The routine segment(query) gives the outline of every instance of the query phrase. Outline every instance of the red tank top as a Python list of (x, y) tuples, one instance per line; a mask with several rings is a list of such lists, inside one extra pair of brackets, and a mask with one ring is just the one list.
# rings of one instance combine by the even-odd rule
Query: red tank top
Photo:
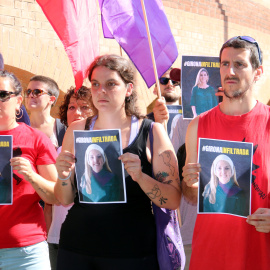
[[(244, 218), (230, 215), (218, 214), (198, 214), (193, 237), (192, 252), (190, 267), (191, 270), (217, 269), (244, 270), (258, 269), (263, 270), (269, 269), (270, 263), (270, 233), (261, 233), (256, 231), (254, 226), (249, 225)], [(259, 208), (270, 208), (270, 180), (269, 182), (270, 171), (270, 107), (257, 102), (256, 106), (249, 113), (239, 116), (230, 116), (223, 114), (218, 106), (207, 112), (200, 115), (198, 127), (198, 138), (207, 138), (225, 140), (252, 142), (254, 149), (252, 176), (251, 201), (251, 213), (253, 213)]]

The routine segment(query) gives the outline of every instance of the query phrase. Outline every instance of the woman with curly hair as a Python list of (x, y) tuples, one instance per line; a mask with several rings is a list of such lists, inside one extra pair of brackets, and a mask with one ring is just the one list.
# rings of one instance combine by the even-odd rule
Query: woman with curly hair
[[(92, 113), (90, 102), (91, 96), (90, 88), (84, 87), (86, 86), (82, 86), (76, 91), (76, 87), (71, 87), (66, 94), (63, 102), (59, 109), (59, 116), (62, 123), (68, 127), (72, 122), (80, 120), (89, 117)], [(73, 203), (67, 206), (59, 205), (45, 205), (45, 210), (47, 220), (47, 224), (48, 236), (47, 241), (49, 244), (49, 249), (51, 266), (52, 270), (56, 270), (58, 247), (60, 234), (60, 230), (63, 222), (65, 219), (69, 209), (72, 207)], [(61, 151), (61, 147), (57, 151), (59, 154)], [(51, 223), (48, 222), (50, 219)]]

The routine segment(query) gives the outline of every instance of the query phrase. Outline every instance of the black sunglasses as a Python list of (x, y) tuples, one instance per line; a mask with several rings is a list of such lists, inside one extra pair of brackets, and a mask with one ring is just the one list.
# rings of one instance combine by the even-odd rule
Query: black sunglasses
[(0, 101), (4, 102), (8, 101), (11, 97), (12, 95), (16, 96), (16, 93), (15, 92), (11, 92), (4, 90), (0, 90)]
[(167, 85), (170, 80), (171, 82), (174, 86), (181, 84), (177, 81), (171, 80), (170, 78), (162, 77), (160, 78), (159, 79), (160, 84), (165, 85)]
[(230, 41), (238, 38), (239, 39), (250, 43), (256, 45), (258, 52), (258, 53), (260, 64), (262, 64), (261, 52), (258, 42), (253, 38), (249, 36), (236, 36), (223, 43), (225, 44)]
[(42, 95), (47, 94), (51, 96), (51, 94), (41, 89), (32, 89), (34, 90), (30, 89), (28, 89), (24, 92), (24, 96), (26, 97), (30, 97), (29, 96), (31, 93), (33, 97), (38, 97)]

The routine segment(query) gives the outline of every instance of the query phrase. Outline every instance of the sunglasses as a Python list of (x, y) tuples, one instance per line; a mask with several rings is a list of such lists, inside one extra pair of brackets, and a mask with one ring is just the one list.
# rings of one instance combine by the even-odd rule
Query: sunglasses
[(27, 89), (24, 93), (24, 95), (25, 97), (29, 97), (31, 93), (34, 98), (35, 96), (35, 98), (45, 94), (47, 94), (51, 96), (51, 94), (41, 89), (36, 89), (30, 90), (32, 89)]
[(225, 44), (230, 41), (238, 38), (239, 39), (250, 43), (256, 45), (258, 52), (258, 53), (260, 64), (262, 64), (261, 53), (261, 52), (258, 42), (253, 38), (249, 36), (236, 36), (230, 39), (226, 42), (223, 44)]
[(160, 84), (165, 85), (167, 85), (170, 80), (171, 82), (174, 86), (176, 86), (180, 84), (178, 81), (171, 80), (170, 78), (162, 77), (159, 79)]
[(16, 96), (16, 93), (15, 92), (11, 92), (4, 90), (0, 90), (0, 101), (5, 102), (9, 100), (13, 95)]

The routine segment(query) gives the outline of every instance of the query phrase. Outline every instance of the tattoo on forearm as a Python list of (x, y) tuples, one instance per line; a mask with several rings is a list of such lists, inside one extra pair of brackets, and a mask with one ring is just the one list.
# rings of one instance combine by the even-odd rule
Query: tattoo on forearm
[(47, 194), (47, 192), (43, 189), (42, 188), (38, 188), (38, 191), (39, 189), (42, 193)]
[(155, 179), (159, 182), (166, 184), (170, 184), (174, 181), (172, 180), (165, 180), (166, 177), (170, 175), (169, 174), (165, 172), (158, 172), (155, 177)]
[(69, 183), (63, 182), (62, 181), (62, 186), (67, 186), (68, 184)]
[(169, 199), (162, 197), (159, 199), (161, 205), (166, 204), (166, 201)]
[(161, 192), (158, 186), (159, 185), (154, 185), (153, 190), (152, 188), (151, 192), (146, 193), (146, 194), (150, 199), (154, 199), (160, 196), (161, 194)]
[(172, 175), (174, 176), (175, 172), (175, 169), (173, 165), (172, 167), (172, 164), (171, 151), (165, 151), (160, 154), (158, 155), (161, 156), (165, 165), (169, 167), (170, 170)]
[(152, 188), (151, 192), (146, 193), (147, 196), (151, 199), (152, 199), (152, 200), (157, 198), (160, 197), (159, 200), (161, 205), (166, 204), (166, 202), (168, 199), (163, 197), (162, 195), (161, 197), (161, 191), (158, 186), (159, 185), (154, 185), (153, 190)]

